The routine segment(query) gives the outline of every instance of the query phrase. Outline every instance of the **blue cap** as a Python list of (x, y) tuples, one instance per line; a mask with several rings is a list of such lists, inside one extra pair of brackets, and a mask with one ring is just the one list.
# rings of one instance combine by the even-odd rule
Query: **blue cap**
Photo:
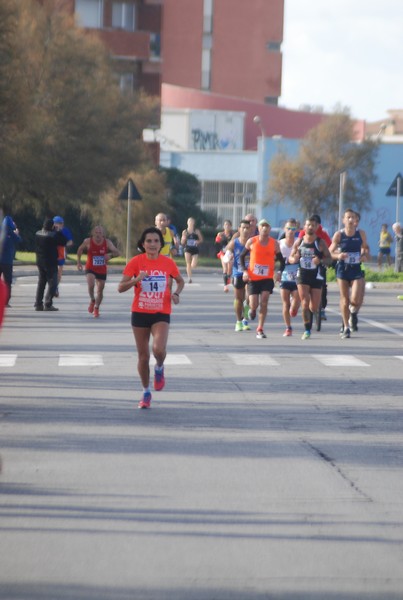
[(53, 219), (54, 224), (55, 223), (60, 223), (58, 224), (64, 223), (64, 219), (63, 218), (59, 216), (55, 216)]
[(3, 220), (3, 224), (6, 228), (7, 227), (13, 231), (16, 229), (16, 226), (11, 216), (5, 216)]

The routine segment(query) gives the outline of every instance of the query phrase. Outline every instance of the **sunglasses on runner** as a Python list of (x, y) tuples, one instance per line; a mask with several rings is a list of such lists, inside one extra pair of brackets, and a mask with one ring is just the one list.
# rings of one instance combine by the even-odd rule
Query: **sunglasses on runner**
[(286, 227), (287, 230), (296, 231), (297, 228), (295, 227)]

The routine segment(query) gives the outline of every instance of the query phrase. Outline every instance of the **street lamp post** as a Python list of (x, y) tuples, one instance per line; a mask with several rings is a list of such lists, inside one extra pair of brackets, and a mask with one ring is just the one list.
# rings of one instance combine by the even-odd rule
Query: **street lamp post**
[(261, 143), (260, 148), (262, 156), (261, 160), (259, 160), (258, 173), (258, 204), (256, 214), (258, 220), (261, 218), (262, 214), (264, 194), (263, 192), (264, 184), (264, 176), (265, 154), (265, 133), (260, 116), (257, 115), (253, 117), (253, 122), (260, 128), (261, 134)]
[(126, 264), (128, 263), (131, 253), (130, 249), (131, 247), (131, 201), (141, 201), (142, 198), (135, 184), (131, 178), (129, 178), (125, 186), (119, 195), (118, 199), (120, 200), (127, 201), (127, 221), (126, 244)]
[(340, 175), (339, 180), (339, 195), (338, 218), (338, 229), (339, 231), (342, 227), (343, 209), (344, 199), (344, 194), (346, 182), (346, 178), (347, 174), (344, 170)]

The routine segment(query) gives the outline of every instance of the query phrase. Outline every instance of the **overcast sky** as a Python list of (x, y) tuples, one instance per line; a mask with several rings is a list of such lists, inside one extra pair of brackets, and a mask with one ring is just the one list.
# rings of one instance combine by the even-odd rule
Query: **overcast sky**
[(388, 109), (403, 108), (403, 0), (285, 0), (282, 95), (278, 104), (287, 108), (296, 109), (305, 104), (322, 106), (325, 111), (332, 111), (337, 103), (350, 108), (352, 117), (373, 121), (386, 119)]

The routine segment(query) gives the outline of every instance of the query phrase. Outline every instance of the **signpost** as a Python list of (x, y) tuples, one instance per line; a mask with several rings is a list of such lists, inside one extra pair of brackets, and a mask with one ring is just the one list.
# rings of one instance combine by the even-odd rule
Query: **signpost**
[(340, 173), (339, 182), (339, 195), (338, 218), (338, 229), (339, 231), (342, 227), (343, 210), (344, 198), (344, 194), (346, 182), (347, 173), (344, 171)]
[(395, 196), (396, 198), (396, 222), (400, 221), (399, 220), (399, 202), (401, 193), (402, 181), (402, 177), (401, 173), (398, 173), (393, 181), (390, 186), (386, 193), (386, 196), (390, 197), (391, 196)]
[(128, 263), (130, 256), (130, 248), (131, 226), (131, 201), (141, 201), (142, 198), (139, 192), (132, 179), (129, 178), (125, 186), (119, 195), (118, 200), (126, 200), (128, 204), (127, 213), (127, 229), (126, 252), (126, 264)]
[[(399, 172), (394, 179), (386, 193), (386, 196), (390, 197), (391, 196), (396, 196), (396, 222), (399, 222), (399, 205), (401, 192), (402, 180), (402, 176), (400, 172)], [(395, 256), (395, 271), (397, 272), (398, 268), (397, 263), (397, 249), (396, 247)]]

